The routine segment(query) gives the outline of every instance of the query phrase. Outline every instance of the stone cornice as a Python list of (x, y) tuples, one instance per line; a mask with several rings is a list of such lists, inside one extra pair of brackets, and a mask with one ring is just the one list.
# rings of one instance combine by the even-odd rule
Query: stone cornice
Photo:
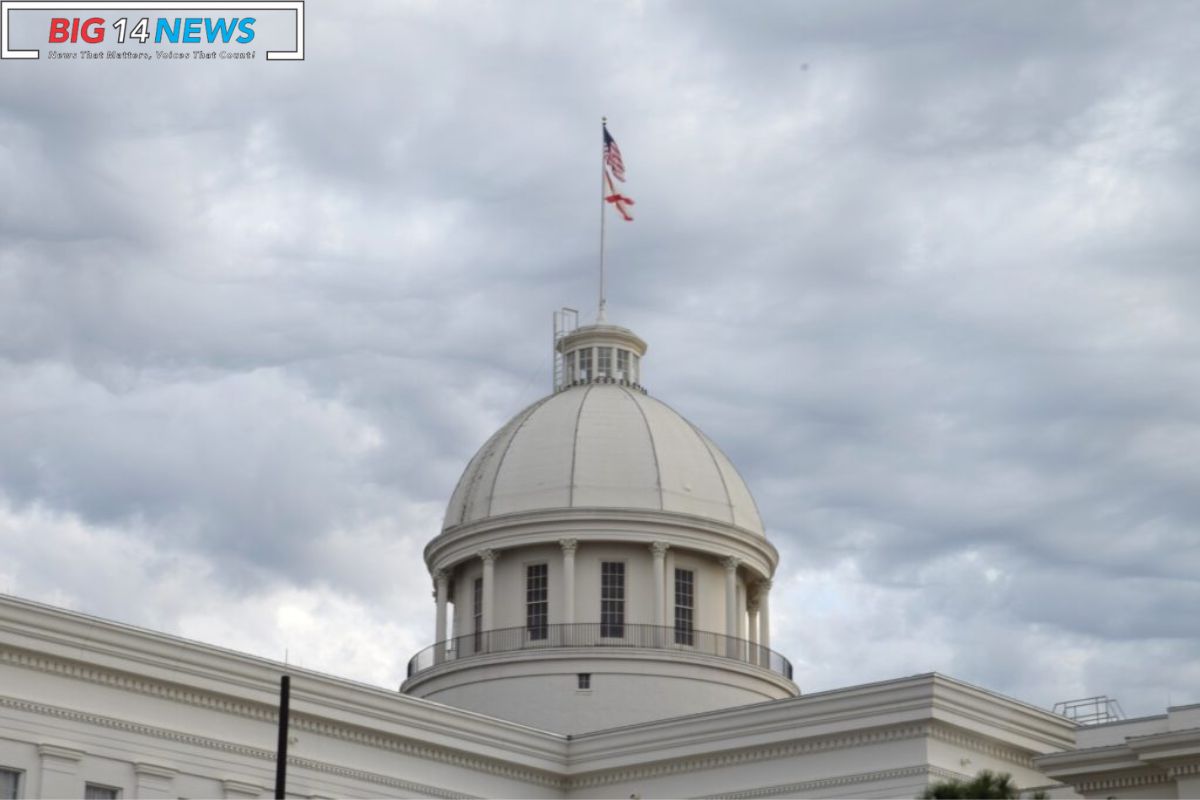
[(1167, 773), (1172, 779), (1189, 775), (1200, 774), (1200, 762), (1192, 762), (1190, 763), (1178, 764), (1168, 767)]
[(482, 547), (502, 549), (539, 544), (554, 544), (566, 536), (580, 542), (617, 540), (648, 545), (658, 541), (673, 547), (708, 553), (717, 557), (735, 556), (760, 577), (770, 577), (778, 560), (777, 549), (763, 536), (732, 525), (694, 515), (646, 509), (570, 508), (505, 514), (449, 528), (425, 545), (424, 553), (426, 564), (432, 569), (448, 569), (475, 556)]
[(654, 763), (573, 775), (570, 781), (570, 789), (588, 788), (633, 780), (655, 778), (676, 774), (772, 760), (787, 759), (809, 754), (924, 737), (928, 734), (928, 725), (909, 725), (880, 730), (864, 731), (838, 736), (814, 737), (781, 743), (714, 751), (701, 756), (663, 760)]
[(1051, 712), (942, 675), (935, 675), (933, 683), (934, 703), (938, 719), (976, 730), (987, 737), (1019, 740), (1022, 745), (1033, 751), (1052, 752), (1074, 747), (1077, 724)]
[[(213, 738), (5, 696), (0, 696), (0, 707), (63, 720), (235, 755), (264, 762), (275, 762), (275, 751)], [(491, 774), (558, 788), (562, 786), (562, 779), (556, 775), (540, 773), (462, 753), (422, 746), (374, 732), (363, 732), (357, 737), (345, 735), (346, 730), (293, 714), (290, 718), (291, 728), (348, 740)], [(393, 786), (425, 796), (455, 798), (463, 795), (447, 792), (437, 787), (415, 783), (302, 757), (290, 756), (287, 763), (295, 766)], [(86, 753), (70, 749), (72, 760), (79, 760)], [(59, 752), (65, 748), (53, 747), (51, 755), (62, 758)]]
[(386, 728), (400, 725), (428, 743), (454, 747), (464, 743), (507, 759), (526, 762), (532, 769), (555, 768), (564, 760), (565, 740), (558, 735), (464, 710), (434, 705), (388, 690), (220, 648), (6, 596), (0, 595), (0, 662), (41, 671), (262, 720), (273, 720), (279, 674), (292, 674), (292, 709), (354, 721), (364, 719)]
[(963, 775), (952, 771), (925, 765), (914, 766), (859, 774), (762, 787), (748, 790), (701, 796), (700, 800), (716, 800), (720, 798), (729, 798), (733, 800), (751, 800), (758, 798), (788, 797), (838, 787), (910, 777), (921, 777), (927, 782), (930, 778), (939, 780), (960, 779)]
[[(799, 696), (791, 699), (715, 711), (578, 736), (572, 740), (571, 762), (606, 763), (616, 766), (650, 757), (683, 756), (710, 749), (734, 747), (739, 740), (752, 740), (758, 743), (789, 740), (804, 735), (833, 735), (840, 731), (854, 731), (890, 725), (941, 722), (943, 732), (956, 730), (954, 720), (962, 715), (945, 714), (942, 707), (958, 693), (968, 693), (978, 705), (988, 701), (995, 717), (1011, 720), (1003, 725), (994, 720), (986, 737), (972, 736), (972, 744), (1032, 755), (1041, 749), (1025, 747), (1027, 727), (1044, 721), (1054, 730), (1073, 731), (1072, 724), (1048, 713), (934, 673)], [(1012, 724), (1025, 716), (1035, 718), (1027, 724)]]
[(1194, 757), (1200, 756), (1200, 729), (1193, 728), (1131, 737), (1127, 738), (1126, 745), (1140, 758), (1154, 760), (1165, 758)]
[(555, 347), (558, 352), (565, 352), (585, 344), (603, 344), (622, 345), (636, 352), (639, 357), (644, 355), (647, 349), (647, 343), (631, 330), (625, 327), (601, 323), (577, 328), (564, 336), (555, 343)]
[[(268, 723), (274, 725), (279, 717), (273, 705), (227, 696), (71, 661), (0, 647), (0, 662), (98, 684)], [(290, 719), (291, 728), (408, 754), (424, 759), (461, 766), (491, 774), (547, 785), (557, 785), (559, 780), (555, 773), (531, 768), (501, 759), (398, 736), (382, 731), (300, 711), (294, 698)], [(550, 762), (556, 767), (563, 762), (564, 741)], [(403, 719), (402, 723), (409, 727), (419, 729), (412, 719)], [(46, 712), (58, 717), (74, 713), (62, 708), (61, 713)], [(15, 698), (0, 698), (3, 703), (21, 703)], [(436, 705), (437, 714), (454, 710)], [(377, 714), (364, 722), (383, 718)], [(507, 748), (517, 758), (519, 750)], [(212, 745), (189, 741), (208, 748)], [(465, 743), (471, 739), (459, 737)]]
[(1134, 774), (1110, 775), (1072, 783), (1074, 789), (1080, 793), (1088, 793), (1119, 789), (1157, 785), (1169, 783), (1171, 779), (1163, 772), (1157, 771)]
[(932, 738), (972, 750), (995, 758), (1009, 761), (1030, 769), (1036, 769), (1033, 758), (1028, 751), (1024, 751), (1003, 745), (993, 740), (989, 740), (965, 733), (962, 729), (953, 727), (943, 722), (938, 722), (931, 725), (930, 734)]

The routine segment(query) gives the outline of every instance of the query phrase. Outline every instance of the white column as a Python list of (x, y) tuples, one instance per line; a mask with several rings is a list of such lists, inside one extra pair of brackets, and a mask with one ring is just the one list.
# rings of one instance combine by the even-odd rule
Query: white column
[(435, 586), (436, 614), (434, 642), (436, 646), (435, 651), (435, 663), (439, 663), (445, 659), (446, 621), (449, 576), (444, 570), (434, 570), (433, 575)]
[(566, 538), (558, 540), (562, 549), (563, 565), (563, 588), (562, 621), (567, 624), (572, 624), (576, 622), (575, 615), (575, 554), (578, 543), (577, 539)]
[(726, 617), (725, 633), (729, 638), (729, 656), (736, 656), (736, 647), (732, 639), (737, 636), (737, 570), (740, 560), (731, 556), (721, 560), (726, 570), (725, 592), (726, 596)]
[(664, 592), (666, 600), (664, 613), (665, 617), (664, 624), (673, 628), (675, 616), (675, 554), (673, 550), (668, 550), (665, 561)]
[(491, 549), (486, 549), (478, 552), (483, 564), (482, 585), (483, 593), (482, 626), (483, 631), (494, 630), (494, 563), (498, 556), (498, 551)]
[(769, 604), (769, 595), (772, 584), (771, 580), (765, 579), (759, 582), (759, 620), (760, 634), (759, 641), (762, 648), (770, 649), (770, 627)]
[(739, 583), (737, 586), (737, 604), (736, 608), (737, 628), (737, 635), (739, 639), (748, 640), (747, 629), (747, 615), (746, 611), (748, 604), (748, 600), (747, 587), (743, 584)]
[(749, 622), (748, 635), (750, 651), (750, 663), (757, 664), (761, 663), (759, 643), (759, 613), (758, 598), (754, 597), (747, 607), (747, 613)]
[(654, 608), (654, 624), (661, 627), (666, 625), (665, 599), (666, 593), (665, 558), (669, 545), (663, 542), (655, 542), (650, 545), (653, 558)]

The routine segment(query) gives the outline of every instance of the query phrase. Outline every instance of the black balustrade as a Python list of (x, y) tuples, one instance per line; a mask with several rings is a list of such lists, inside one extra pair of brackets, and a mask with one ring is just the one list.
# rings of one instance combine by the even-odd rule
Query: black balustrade
[(408, 678), (440, 664), (496, 653), (563, 648), (639, 648), (677, 651), (731, 659), (771, 671), (792, 680), (792, 666), (786, 658), (768, 648), (743, 639), (705, 631), (677, 629), (673, 627), (623, 623), (620, 637), (601, 634), (614, 632), (611, 625), (603, 627), (601, 623), (570, 623), (566, 624), (541, 624), (535, 628), (517, 627), (471, 633), (437, 643), (417, 653), (408, 663)]

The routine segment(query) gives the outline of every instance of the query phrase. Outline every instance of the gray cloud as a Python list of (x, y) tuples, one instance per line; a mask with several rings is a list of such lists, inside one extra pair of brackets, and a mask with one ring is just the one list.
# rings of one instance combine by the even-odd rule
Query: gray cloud
[(1196, 7), (1030, 4), (572, 3), (310, 4), (307, 61), (211, 69), (6, 63), (0, 78), (0, 181), (0, 269), (0, 529), (9, 555), (0, 589), (261, 652), (391, 685), (433, 625), (420, 553), (473, 449), (549, 384), (549, 310), (564, 304), (591, 309), (595, 295), (598, 116), (608, 114), (626, 157), (637, 222), (610, 226), (610, 317), (649, 339), (646, 384), (723, 445), (750, 483), (781, 553), (775, 645), (795, 658), (806, 690), (936, 669), (1040, 704), (1107, 691), (1137, 714), (1185, 701), (1200, 677), (1197, 571), (1200, 326), (1195, 321), (1200, 92), (1194, 85)]

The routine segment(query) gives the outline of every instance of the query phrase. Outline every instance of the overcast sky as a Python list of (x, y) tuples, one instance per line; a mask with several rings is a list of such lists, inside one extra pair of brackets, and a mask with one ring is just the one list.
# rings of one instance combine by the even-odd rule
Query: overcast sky
[(550, 389), (550, 312), (564, 304), (595, 313), (601, 114), (623, 149), (636, 222), (609, 221), (609, 318), (649, 340), (643, 383), (718, 441), (746, 477), (782, 559), (772, 599), (773, 639), (807, 692), (935, 670), (1043, 706), (1103, 692), (1137, 715), (1200, 699), (1200, 43), (1197, 3), (421, 2), (339, 4), (310, 0), (304, 63), (171, 64), (4, 62), (0, 76), (0, 591), (394, 687), (411, 655), (431, 640), (434, 610), (420, 549), (439, 530), (446, 500), (471, 455), (502, 422)]

